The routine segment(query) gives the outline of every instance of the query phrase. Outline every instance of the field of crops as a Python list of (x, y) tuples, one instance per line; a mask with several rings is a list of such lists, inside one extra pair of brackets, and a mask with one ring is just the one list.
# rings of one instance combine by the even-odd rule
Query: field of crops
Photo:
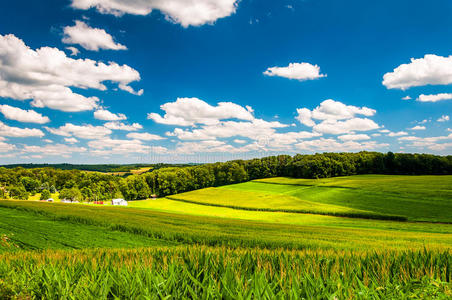
[(258, 249), (230, 249), (222, 247), (185, 246), (172, 248), (154, 248), (131, 250), (48, 251), (23, 255), (0, 255), (0, 296), (9, 297), (47, 299), (168, 299), (338, 299), (409, 299), (445, 299), (451, 295), (450, 253), (425, 251), (413, 252), (350, 252), (321, 250), (313, 251), (264, 250)]
[(404, 218), (414, 221), (447, 222), (452, 222), (452, 176), (400, 176), (378, 175), (361, 175), (314, 180), (306, 179), (276, 178), (259, 180), (216, 188), (209, 188), (171, 196), (169, 198), (173, 200), (178, 200), (200, 204), (204, 204), (235, 208), (274, 211), (287, 211), (368, 218), (383, 219), (389, 216)]
[[(0, 298), (135, 299), (139, 298), (268, 299), (278, 298), (309, 299), (405, 299), (409, 298), (446, 299), (452, 297), (452, 226), (450, 217), (452, 176), (354, 176), (341, 178), (314, 180), (275, 178), (195, 191), (160, 199), (130, 202), (128, 207), (119, 207), (38, 202), (34, 201), (0, 201)], [(378, 220), (388, 216), (401, 216), (401, 220)]]

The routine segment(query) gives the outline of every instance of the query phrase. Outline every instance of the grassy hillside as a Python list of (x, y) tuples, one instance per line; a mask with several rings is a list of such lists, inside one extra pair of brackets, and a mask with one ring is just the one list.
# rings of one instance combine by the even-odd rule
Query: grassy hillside
[(452, 225), (424, 222), (402, 222), (387, 220), (380, 220), (342, 217), (314, 214), (308, 214), (266, 211), (233, 209), (234, 208), (201, 205), (163, 198), (162, 199), (129, 202), (129, 207), (137, 208), (183, 215), (202, 216), (231, 219), (245, 220), (271, 223), (308, 226), (318, 226), (363, 229), (375, 229), (416, 232), (452, 233)]
[(6, 252), (26, 250), (65, 249), (100, 248), (130, 248), (151, 246), (158, 245), (170, 245), (169, 241), (162, 242), (148, 237), (140, 236), (130, 233), (91, 225), (62, 221), (55, 222), (53, 218), (37, 215), (27, 211), (11, 209), (0, 207), (0, 252)]
[(388, 215), (404, 217), (413, 221), (452, 222), (452, 176), (402, 176), (380, 175), (360, 175), (316, 180), (284, 178), (276, 178), (266, 179), (215, 188), (204, 189), (170, 196), (170, 199), (221, 206), (248, 209), (275, 211), (294, 211), (346, 216), (354, 216), (372, 218), (383, 218)]
[(82, 205), (42, 203), (27, 201), (0, 201), (0, 207), (23, 210), (29, 213), (41, 215), (54, 220), (99, 226), (104, 228), (132, 233), (170, 242), (195, 243), (207, 245), (242, 247), (265, 247), (276, 248), (283, 247), (291, 249), (319, 248), (328, 249), (378, 249), (382, 247), (389, 249), (423, 249), (426, 245), (430, 248), (443, 249), (452, 246), (452, 225), (445, 224), (437, 225), (441, 233), (429, 232), (429, 224), (425, 225), (427, 229), (423, 230), (423, 224), (417, 224), (412, 228), (406, 225), (398, 229), (399, 222), (390, 222), (381, 228), (377, 226), (367, 228), (332, 226), (311, 225), (308, 221), (303, 225), (282, 224), (266, 222), (177, 214), (130, 208), (108, 207), (99, 207)]

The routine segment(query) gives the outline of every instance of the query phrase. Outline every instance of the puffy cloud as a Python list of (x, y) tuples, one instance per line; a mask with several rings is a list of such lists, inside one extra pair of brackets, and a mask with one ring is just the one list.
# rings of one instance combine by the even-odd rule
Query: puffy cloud
[(409, 147), (422, 148), (426, 148), (435, 151), (442, 151), (448, 148), (452, 147), (452, 143), (447, 141), (452, 140), (452, 133), (447, 136), (426, 137), (422, 138), (420, 137), (410, 136), (402, 137), (397, 140), (402, 141), (409, 142), (411, 143), (406, 145)]
[(328, 152), (349, 151), (354, 151), (371, 150), (383, 148), (390, 146), (387, 144), (380, 144), (374, 141), (363, 142), (361, 143), (354, 141), (348, 141), (341, 143), (336, 140), (331, 138), (328, 139), (322, 138), (316, 140), (304, 141), (295, 145), (296, 149), (300, 150), (311, 151), (324, 151)]
[(315, 125), (316, 124), (312, 119), (312, 111), (306, 108), (300, 108), (302, 109), (297, 109), (298, 116), (297, 114), (296, 118), (300, 123), (309, 127), (311, 127)]
[(39, 129), (21, 128), (8, 126), (2, 122), (0, 122), (0, 136), (9, 137), (43, 137), (44, 133)]
[(241, 147), (235, 147), (226, 143), (222, 141), (202, 141), (200, 142), (181, 142), (176, 145), (176, 148), (173, 152), (177, 154), (186, 154), (209, 153), (243, 153), (258, 150), (262, 148), (255, 143), (251, 144)]
[(0, 111), (7, 119), (14, 120), (21, 122), (35, 123), (40, 124), (44, 124), (50, 122), (49, 118), (33, 110), (25, 110), (7, 105), (0, 105)]
[(137, 123), (133, 123), (132, 125), (128, 125), (120, 122), (109, 122), (104, 124), (105, 127), (112, 130), (134, 131), (135, 131), (143, 128), (141, 124)]
[(230, 119), (253, 120), (252, 109), (251, 107), (246, 108), (231, 102), (221, 102), (216, 106), (210, 105), (204, 101), (197, 98), (178, 98), (175, 102), (171, 102), (161, 105), (161, 109), (165, 111), (165, 115), (163, 117), (156, 113), (149, 113), (147, 118), (153, 120), (158, 123), (162, 124), (184, 126), (192, 126), (196, 124), (202, 124), (211, 125), (218, 124), (221, 120)]
[(389, 132), (388, 136), (393, 137), (403, 136), (408, 135), (408, 133), (404, 131), (401, 131), (397, 132)]
[(411, 100), (412, 98), (412, 97), (408, 95), (404, 97), (403, 96), (402, 100)]
[[(317, 107), (312, 111), (306, 108), (297, 109), (297, 114), (296, 119), (301, 123), (307, 126), (312, 127), (316, 125), (313, 119), (327, 121), (327, 123), (336, 123), (335, 120), (353, 119), (357, 115), (371, 116), (375, 115), (376, 111), (367, 107), (358, 107), (350, 105), (346, 105), (341, 102), (330, 99), (324, 101)], [(326, 123), (320, 127), (328, 127)]]
[(450, 117), (447, 115), (442, 115), (438, 120), (437, 118), (437, 122), (446, 122), (450, 120)]
[(337, 138), (343, 141), (355, 141), (364, 140), (368, 140), (371, 138), (368, 135), (364, 134), (349, 134), (345, 135), (342, 135)]
[(21, 151), (25, 153), (37, 153), (41, 154), (45, 156), (62, 156), (67, 157), (74, 153), (82, 153), (87, 151), (88, 150), (84, 147), (78, 147), (70, 146), (63, 144), (48, 145), (50, 144), (43, 146), (35, 146), (25, 145)]
[(94, 118), (99, 120), (110, 121), (115, 121), (126, 120), (127, 118), (125, 115), (120, 113), (118, 114), (111, 113), (110, 111), (103, 109), (99, 109), (94, 112)]
[(84, 125), (76, 125), (69, 123), (67, 123), (59, 128), (55, 128), (43, 127), (48, 131), (53, 134), (68, 137), (74, 136), (83, 139), (97, 139), (102, 138), (111, 134), (112, 132), (111, 130), (102, 126)]
[(269, 76), (277, 76), (286, 78), (291, 79), (295, 79), (301, 81), (317, 79), (328, 76), (320, 73), (320, 67), (317, 65), (313, 65), (309, 63), (301, 62), (303, 63), (291, 63), (286, 67), (272, 67), (267, 69), (263, 74)]
[(255, 119), (250, 122), (227, 121), (214, 125), (205, 125), (198, 129), (188, 130), (177, 128), (172, 132), (167, 133), (168, 136), (175, 136), (182, 140), (214, 140), (218, 138), (226, 138), (238, 136), (246, 137), (255, 140), (263, 138), (267, 138), (275, 134), (275, 128), (280, 128), (287, 127), (287, 125), (276, 122), (268, 122), (261, 119)]
[(445, 85), (452, 84), (452, 55), (448, 57), (444, 57), (431, 54), (427, 54), (422, 58), (416, 59), (412, 58), (410, 64), (403, 64), (394, 69), (393, 72), (386, 73), (383, 77), (383, 85), (390, 89), (400, 89), (405, 90), (411, 87), (430, 85)]
[(147, 133), (130, 133), (126, 135), (128, 138), (140, 140), (146, 141), (161, 140), (166, 139), (158, 135)]
[(72, 53), (69, 54), (72, 56), (77, 56), (80, 52), (76, 47), (72, 47), (72, 46), (70, 47), (69, 47), (64, 48), (68, 50)]
[(426, 127), (425, 126), (421, 126), (417, 125), (418, 126), (415, 126), (411, 128), (408, 129), (412, 130), (426, 130)]
[(92, 28), (82, 21), (76, 20), (74, 26), (68, 26), (64, 27), (64, 34), (62, 42), (66, 44), (78, 44), (87, 50), (98, 51), (101, 49), (114, 50), (125, 50), (128, 48), (121, 44), (114, 42), (113, 37), (109, 34), (103, 29), (96, 28)]
[(234, 139), (233, 142), (239, 144), (246, 144), (247, 142), (248, 141), (238, 139)]
[(421, 94), (417, 99), (417, 101), (424, 102), (436, 102), (444, 100), (452, 100), (452, 93), (441, 93), (439, 94), (435, 94), (429, 95)]
[(0, 140), (0, 152), (3, 153), (9, 152), (15, 150), (16, 150), (16, 146), (8, 143), (4, 142), (4, 138), (3, 138), (1, 139)]
[(74, 59), (67, 57), (65, 53), (56, 48), (44, 47), (35, 50), (31, 49), (20, 39), (13, 35), (0, 35), (0, 97), (22, 100), (32, 99), (31, 104), (36, 107), (47, 107), (68, 112), (91, 110), (97, 107), (99, 99), (95, 97), (87, 97), (73, 92), (70, 88), (106, 90), (104, 82), (109, 81), (118, 84), (119, 88), (136, 94), (141, 92), (134, 92), (128, 84), (140, 80), (140, 75), (137, 71), (126, 65), (119, 65), (113, 62), (107, 64), (87, 59)]
[(97, 155), (111, 155), (116, 154), (127, 155), (133, 153), (149, 154), (152, 153), (164, 153), (168, 150), (166, 148), (159, 146), (153, 147), (143, 144), (142, 141), (136, 139), (132, 140), (128, 140), (105, 138), (88, 142), (88, 146), (90, 147), (90, 153)]
[(118, 16), (125, 14), (142, 15), (146, 15), (150, 13), (154, 10), (158, 10), (162, 12), (169, 21), (180, 24), (184, 27), (193, 26), (198, 26), (206, 24), (211, 24), (217, 20), (231, 15), (235, 13), (239, 0), (130, 0), (125, 2), (122, 0), (72, 0), (72, 7), (86, 10), (92, 8), (96, 8), (100, 13), (111, 14)]
[(75, 138), (64, 138), (65, 142), (72, 144), (80, 142)]
[(380, 128), (380, 126), (372, 120), (365, 118), (354, 118), (343, 121), (331, 120), (327, 120), (322, 122), (318, 124), (313, 127), (314, 131), (327, 134), (341, 134), (348, 133), (356, 131), (368, 131)]

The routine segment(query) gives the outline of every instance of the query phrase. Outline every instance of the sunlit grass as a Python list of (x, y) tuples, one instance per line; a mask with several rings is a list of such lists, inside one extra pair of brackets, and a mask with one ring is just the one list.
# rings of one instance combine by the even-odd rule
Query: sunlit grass
[(452, 222), (452, 176), (402, 176), (380, 175), (365, 175), (322, 179), (308, 179), (274, 178), (260, 180), (215, 188), (209, 188), (171, 196), (170, 199), (187, 201), (196, 203), (257, 210), (292, 211), (347, 216), (355, 216), (369, 218), (384, 218), (384, 216), (399, 216), (412, 220), (442, 222)]

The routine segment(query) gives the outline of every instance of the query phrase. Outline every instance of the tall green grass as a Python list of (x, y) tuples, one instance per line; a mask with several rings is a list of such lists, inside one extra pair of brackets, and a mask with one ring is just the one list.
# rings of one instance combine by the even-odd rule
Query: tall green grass
[(88, 250), (68, 252), (62, 251), (49, 251), (0, 256), (0, 298), (41, 299), (316, 299), (447, 299), (451, 297), (451, 252), (433, 252), (428, 250), (393, 252), (389, 251), (365, 252), (321, 251), (301, 251), (215, 248), (191, 246), (189, 247), (140, 249), (134, 250)]

